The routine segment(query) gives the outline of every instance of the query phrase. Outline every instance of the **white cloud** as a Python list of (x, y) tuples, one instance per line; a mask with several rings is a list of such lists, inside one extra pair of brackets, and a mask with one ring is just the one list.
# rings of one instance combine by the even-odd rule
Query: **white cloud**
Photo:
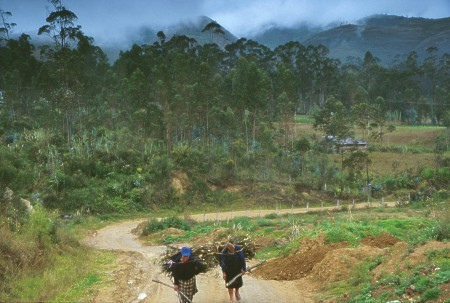
[[(80, 24), (85, 32), (99, 39), (114, 40), (124, 39), (131, 29), (139, 28), (144, 25), (150, 26), (157, 30), (163, 30), (169, 25), (202, 15), (209, 16), (237, 36), (247, 36), (271, 25), (289, 27), (304, 22), (316, 25), (324, 25), (334, 22), (346, 21), (351, 22), (375, 14), (390, 14), (413, 17), (440, 18), (450, 16), (450, 0), (317, 0), (64, 0), (64, 4), (78, 15)], [(10, 21), (18, 24), (15, 32), (34, 30), (45, 24), (47, 0), (0, 0), (0, 8), (11, 11), (13, 15)]]

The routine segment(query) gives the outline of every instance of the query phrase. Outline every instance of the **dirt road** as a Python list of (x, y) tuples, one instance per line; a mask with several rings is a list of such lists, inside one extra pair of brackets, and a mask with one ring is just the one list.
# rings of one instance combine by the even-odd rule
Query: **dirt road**
[[(163, 274), (157, 261), (159, 257), (165, 250), (165, 246), (143, 246), (130, 231), (145, 219), (113, 224), (98, 231), (86, 239), (87, 244), (98, 249), (114, 250), (119, 253), (118, 267), (109, 274), (110, 281), (109, 285), (101, 290), (91, 301), (96, 303), (105, 302), (121, 302), (166, 303), (178, 301), (176, 294), (172, 289), (151, 281), (155, 279), (170, 284), (170, 279)], [(244, 278), (244, 286), (241, 291), (242, 297), (241, 303), (258, 302), (264, 303), (277, 302), (289, 302), (307, 303), (314, 302), (315, 291), (316, 285), (307, 278), (294, 281), (283, 281), (259, 280), (247, 274)], [(194, 298), (194, 303), (229, 302), (219, 268), (198, 276), (197, 280), (199, 291)], [(191, 218), (198, 221), (227, 220), (239, 216), (257, 217), (275, 212), (279, 214), (294, 213), (302, 213), (315, 210), (302, 208), (303, 209), (290, 209), (224, 212), (192, 215)], [(366, 203), (354, 206), (356, 208), (369, 207)], [(381, 204), (372, 203), (371, 207), (377, 207)], [(395, 206), (394, 202), (385, 204), (387, 206)], [(328, 207), (321, 210), (331, 210), (336, 207)]]
[[(332, 211), (342, 207), (343, 206), (328, 206), (330, 207), (307, 208), (280, 208), (276, 209), (256, 210), (232, 211), (224, 212), (210, 213), (191, 215), (190, 217), (195, 220), (200, 222), (205, 221), (212, 221), (217, 220), (221, 221), (230, 220), (236, 217), (263, 217), (268, 214), (272, 214), (274, 213), (279, 215), (294, 214), (299, 214), (311, 212), (328, 211)], [(378, 207), (393, 207), (397, 205), (397, 202), (372, 202), (370, 203), (357, 203), (352, 206), (352, 209), (377, 208)]]
[[(162, 274), (160, 267), (156, 262), (159, 256), (165, 251), (165, 246), (143, 246), (131, 232), (142, 220), (136, 220), (115, 224), (104, 228), (85, 240), (87, 244), (99, 249), (116, 250), (119, 254), (119, 267), (110, 273), (111, 284), (103, 289), (93, 298), (90, 302), (151, 302), (166, 303), (178, 301), (176, 294), (171, 288), (150, 281), (156, 279), (171, 284), (170, 279)], [(257, 302), (295, 302), (304, 303), (315, 302), (312, 298), (314, 294), (312, 286), (301, 281), (272, 281), (256, 279), (247, 274), (244, 278), (244, 286), (241, 291), (242, 303)], [(226, 289), (218, 268), (205, 274), (200, 274), (197, 279), (199, 292), (194, 297), (194, 303), (229, 302)]]

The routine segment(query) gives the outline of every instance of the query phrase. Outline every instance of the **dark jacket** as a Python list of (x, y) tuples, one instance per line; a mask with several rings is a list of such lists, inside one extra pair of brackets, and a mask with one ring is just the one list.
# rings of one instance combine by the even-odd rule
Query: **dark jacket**
[(227, 273), (227, 275), (232, 274), (234, 275), (240, 273), (241, 270), (246, 270), (246, 263), (243, 251), (241, 246), (239, 245), (235, 245), (235, 252), (232, 254), (230, 254), (228, 249), (226, 246), (222, 251), (220, 257), (220, 265), (222, 269), (223, 272)]
[(171, 271), (174, 278), (174, 285), (178, 285), (179, 280), (188, 280), (200, 273), (206, 271), (206, 266), (198, 260), (196, 259), (190, 259), (189, 261), (185, 263), (179, 262), (173, 264), (169, 269), (169, 271)]

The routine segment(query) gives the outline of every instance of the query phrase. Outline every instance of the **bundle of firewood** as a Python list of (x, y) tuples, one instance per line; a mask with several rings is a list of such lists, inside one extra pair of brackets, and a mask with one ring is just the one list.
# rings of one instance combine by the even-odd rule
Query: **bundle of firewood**
[[(214, 268), (219, 265), (221, 252), (226, 245), (226, 242), (215, 242), (213, 243), (208, 243), (203, 245), (190, 247), (191, 249), (191, 258), (195, 258), (199, 260), (206, 265), (208, 271)], [(170, 261), (177, 262), (181, 261), (181, 253), (180, 251), (181, 247), (173, 246), (167, 246), (166, 252), (161, 258), (159, 262), (164, 272), (168, 272), (168, 265)], [(255, 253), (255, 245), (248, 235), (244, 237), (239, 237), (235, 238), (235, 244), (240, 245), (243, 249), (245, 258), (250, 259), (254, 257)]]

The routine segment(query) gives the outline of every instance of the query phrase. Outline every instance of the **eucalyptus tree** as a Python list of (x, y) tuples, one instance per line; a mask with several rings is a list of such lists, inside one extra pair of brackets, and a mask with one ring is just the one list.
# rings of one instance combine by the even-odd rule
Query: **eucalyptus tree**
[(217, 101), (220, 94), (220, 87), (221, 77), (214, 65), (206, 62), (201, 62), (198, 67), (197, 85), (196, 86), (197, 91), (199, 112), (200, 112), (204, 122), (205, 128), (205, 139), (207, 146), (209, 146), (210, 134), (210, 117), (212, 108), (220, 106)]
[(308, 100), (309, 104), (305, 106), (307, 110), (311, 109), (314, 103), (316, 103), (321, 107), (323, 106), (326, 100), (331, 93), (338, 82), (339, 76), (339, 60), (327, 58), (328, 50), (324, 45), (315, 46), (309, 45), (303, 53), (298, 53), (297, 62), (299, 76), (302, 81), (302, 92), (305, 96), (304, 98)]
[(323, 132), (327, 136), (332, 136), (336, 138), (338, 142), (342, 139), (344, 139), (353, 134), (352, 128), (353, 124), (353, 118), (349, 115), (347, 110), (342, 102), (333, 97), (329, 97), (322, 108), (317, 111), (313, 114), (314, 120), (313, 127)]
[(332, 143), (339, 152), (341, 156), (341, 194), (343, 191), (344, 186), (342, 178), (344, 169), (344, 156), (345, 150), (342, 145), (342, 141), (353, 135), (353, 119), (351, 115), (349, 115), (347, 110), (340, 100), (338, 100), (333, 97), (329, 97), (322, 108), (313, 114), (315, 120), (313, 127), (323, 132), (328, 140)]
[[(11, 122), (20, 121), (37, 121), (29, 119), (34, 115), (35, 102), (38, 98), (36, 83), (36, 79), (40, 70), (41, 64), (34, 56), (34, 47), (30, 41), (30, 36), (23, 34), (17, 39), (10, 39), (6, 41), (6, 45), (0, 48), (0, 89), (5, 91), (4, 101), (4, 108), (10, 117)], [(21, 128), (29, 124), (25, 123)]]
[(10, 34), (12, 30), (17, 24), (13, 22), (8, 22), (8, 18), (12, 16), (11, 12), (0, 9), (0, 17), (2, 24), (1, 22), (0, 31), (0, 41), (3, 40), (9, 40), (10, 38)]
[(158, 31), (157, 34), (157, 36), (160, 41), (160, 43), (161, 45), (165, 43), (166, 37), (165, 33), (162, 31)]
[(213, 41), (215, 40), (214, 38), (219, 36), (222, 35), (222, 37), (225, 33), (222, 28), (216, 21), (213, 21), (209, 23), (205, 25), (205, 26), (202, 30), (202, 32), (209, 32), (210, 36), (210, 43), (217, 43), (218, 41), (219, 40)]
[(436, 111), (435, 107), (436, 101), (436, 94), (438, 83), (438, 59), (437, 55), (438, 49), (437, 47), (430, 47), (426, 49), (427, 55), (423, 63), (422, 67), (424, 72), (426, 87), (426, 92), (431, 102), (430, 107), (430, 115), (431, 121), (434, 125), (436, 122)]
[(38, 35), (47, 34), (53, 41), (53, 48), (47, 47), (43, 49), (43, 53), (48, 57), (47, 64), (54, 65), (50, 70), (56, 70), (54, 77), (55, 85), (50, 97), (58, 111), (62, 112), (62, 126), (65, 130), (68, 143), (70, 143), (73, 133), (73, 116), (75, 104), (77, 97), (72, 86), (70, 86), (70, 78), (68, 68), (68, 62), (71, 56), (71, 49), (72, 43), (76, 41), (80, 37), (81, 25), (74, 25), (78, 18), (75, 13), (67, 9), (63, 4), (63, 0), (47, 0), (52, 5), (53, 11), (51, 11), (46, 19), (47, 24), (40, 27), (38, 31)]
[[(277, 97), (277, 106), (276, 110), (281, 114), (282, 119), (284, 128), (284, 144), (287, 149), (288, 146), (289, 138), (292, 138), (291, 142), (293, 142), (293, 136), (291, 127), (296, 110), (297, 104), (297, 92), (296, 81), (294, 73), (285, 63), (281, 62), (278, 67), (274, 75), (274, 85), (275, 95), (279, 97)], [(272, 110), (275, 110), (273, 107)]]
[(125, 97), (123, 101), (126, 103), (126, 108), (128, 112), (129, 117), (131, 117), (132, 121), (135, 125), (135, 129), (137, 129), (137, 134), (143, 135), (145, 131), (145, 125), (147, 121), (147, 105), (149, 101), (149, 91), (148, 82), (143, 72), (138, 68), (130, 75), (132, 76), (126, 78), (124, 82), (124, 87)]
[(74, 23), (78, 18), (75, 13), (67, 9), (63, 4), (63, 0), (47, 0), (52, 5), (54, 10), (50, 12), (46, 20), (47, 24), (40, 27), (38, 31), (38, 35), (47, 34), (53, 41), (54, 49), (47, 48), (43, 49), (48, 51), (47, 55), (52, 59), (58, 63), (59, 79), (65, 87), (67, 84), (66, 64), (69, 56), (71, 43), (77, 41), (81, 29), (81, 25), (75, 25)]
[[(363, 130), (363, 139), (371, 137), (376, 138), (382, 136), (381, 128), (384, 124), (384, 117), (381, 110), (379, 105), (375, 104), (371, 104), (366, 102), (361, 102), (353, 106), (351, 114), (353, 115), (355, 124)], [(373, 133), (371, 131), (373, 126), (377, 126), (378, 131)]]
[(212, 73), (219, 73), (224, 76), (226, 70), (230, 70), (224, 64), (224, 58), (225, 54), (223, 50), (219, 48), (217, 44), (206, 44), (199, 48), (198, 59), (202, 62), (206, 62), (210, 66)]
[(256, 61), (259, 65), (267, 71), (274, 67), (273, 60), (273, 52), (267, 47), (252, 40), (248, 40), (245, 38), (241, 38), (233, 43), (229, 44), (225, 46), (226, 54), (224, 59), (227, 64), (231, 68), (237, 65), (239, 58), (244, 57), (250, 60)]
[(142, 70), (142, 66), (144, 65), (144, 56), (143, 58), (144, 48), (136, 44), (133, 44), (129, 50), (124, 52), (120, 52), (119, 57), (115, 62), (113, 66), (114, 70), (122, 77), (128, 77), (138, 68)]
[(242, 119), (244, 122), (246, 141), (247, 151), (247, 156), (249, 153), (249, 137), (248, 130), (250, 119), (252, 118), (252, 137), (254, 144), (256, 141), (256, 131), (258, 119), (266, 113), (266, 106), (269, 102), (269, 98), (271, 97), (271, 84), (268, 75), (260, 68), (258, 66), (256, 62), (250, 62), (244, 58), (239, 58), (238, 63), (233, 74), (232, 85), (232, 92), (235, 107), (240, 111)]
[(283, 45), (281, 45), (275, 48), (274, 53), (277, 62), (281, 62), (285, 64), (291, 68), (292, 70), (296, 70), (297, 68), (297, 59), (305, 53), (305, 47), (300, 43), (296, 41), (290, 41)]
[(347, 177), (349, 182), (353, 184), (355, 183), (357, 184), (361, 181), (365, 179), (365, 184), (369, 201), (370, 197), (370, 182), (371, 182), (370, 178), (369, 169), (372, 161), (368, 152), (360, 151), (354, 151), (348, 155), (348, 157), (344, 160), (343, 165), (344, 169), (347, 169), (348, 173)]
[(386, 107), (381, 107), (385, 111), (394, 111), (401, 112), (406, 110), (413, 105), (416, 109), (420, 107), (420, 99), (421, 91), (420, 84), (422, 71), (418, 61), (418, 54), (414, 51), (409, 53), (401, 65), (388, 68), (380, 78), (379, 84), (384, 90), (384, 96), (386, 99)]
[(367, 51), (364, 56), (364, 58), (362, 64), (362, 68), (360, 76), (362, 80), (362, 84), (369, 94), (369, 98), (371, 98), (372, 89), (376, 86), (376, 82), (377, 78), (376, 79), (377, 70), (380, 66), (380, 62), (379, 58), (375, 57), (370, 51)]
[(345, 69), (342, 73), (342, 78), (341, 85), (339, 88), (339, 92), (340, 98), (344, 101), (344, 105), (348, 108), (350, 108), (355, 104), (356, 104), (361, 97), (361, 91), (365, 89), (360, 86), (358, 74), (352, 69)]
[(436, 98), (437, 96), (436, 109), (436, 116), (438, 123), (442, 122), (443, 118), (445, 117), (445, 113), (450, 107), (450, 54), (446, 53), (441, 56), (439, 60), (438, 68), (439, 80), (439, 86), (437, 87)]
[[(274, 83), (275, 95), (280, 95), (279, 87), (285, 86), (289, 87), (291, 102), (294, 102), (295, 107), (300, 109), (301, 111), (305, 112), (306, 106), (304, 102), (304, 97), (305, 87), (310, 79), (307, 74), (306, 69), (303, 69), (304, 59), (306, 48), (298, 42), (292, 42), (292, 41), (277, 47), (274, 51), (274, 61), (277, 62), (276, 69), (273, 73), (275, 78)], [(283, 75), (288, 78), (282, 80), (276, 75)], [(294, 83), (290, 80), (293, 76)], [(286, 80), (286, 84), (281, 84)], [(295, 93), (291, 90), (295, 89)], [(282, 72), (284, 70), (288, 73)]]

